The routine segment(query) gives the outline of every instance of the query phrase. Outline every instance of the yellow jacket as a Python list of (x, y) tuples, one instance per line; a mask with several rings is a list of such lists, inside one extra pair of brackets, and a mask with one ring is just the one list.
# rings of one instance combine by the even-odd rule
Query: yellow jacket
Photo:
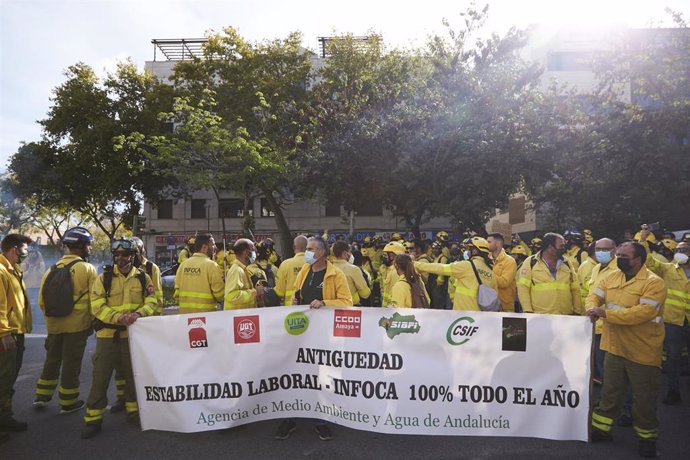
[[(352, 296), (350, 292), (345, 274), (331, 263), (327, 262), (326, 272), (324, 277), (323, 286), (323, 303), (327, 306), (353, 306)], [(305, 264), (299, 272), (294, 285), (295, 290), (299, 290), (303, 285), (312, 265)]]
[[(162, 312), (163, 304), (163, 295), (161, 275), (160, 268), (153, 262), (150, 276), (153, 283), (158, 304), (158, 308), (157, 311), (158, 313)], [(140, 267), (142, 271), (146, 271), (146, 264), (150, 261), (144, 257), (142, 257), (142, 261)]]
[(0, 254), (0, 336), (9, 335), (10, 333), (19, 334), (23, 334), (30, 333), (32, 329), (32, 319), (31, 310), (28, 297), (26, 293), (26, 287), (22, 279), (22, 272), (19, 266), (10, 262), (4, 255)]
[(196, 313), (217, 311), (216, 305), (222, 301), (225, 288), (222, 273), (219, 266), (204, 253), (196, 253), (180, 265), (176, 273), (174, 297), (180, 306), (180, 313)]
[(275, 293), (284, 300), (283, 304), (287, 305), (290, 304), (295, 292), (294, 289), (295, 282), (298, 274), (305, 263), (305, 257), (304, 252), (297, 252), (295, 256), (282, 262), (278, 270), (276, 282)]
[(181, 250), (180, 251), (178, 255), (178, 264), (180, 264), (186, 260), (190, 258), (191, 250), (186, 247)]
[[(557, 269), (556, 278), (552, 276), (550, 270), (542, 259), (540, 251), (526, 260), (521, 266), (517, 283), (518, 297), (524, 311), (545, 314), (559, 314), (566, 315), (583, 313), (579, 281), (575, 271), (567, 260), (561, 261)], [(532, 260), (536, 261), (533, 265)]]
[(671, 324), (682, 326), (686, 319), (690, 322), (690, 281), (683, 267), (676, 263), (662, 263), (652, 257), (648, 254), (646, 264), (650, 269), (664, 280), (666, 287), (666, 297), (664, 309), (664, 322)]
[(583, 306), (589, 293), (590, 285), (590, 281), (592, 274), (594, 268), (597, 263), (594, 259), (589, 257), (579, 266), (577, 273), (580, 284), (581, 298)]
[[(587, 283), (588, 295), (592, 294), (600, 283), (611, 274), (617, 271), (620, 271), (617, 266), (617, 261), (615, 256), (604, 268), (601, 264), (597, 264), (593, 269), (590, 278)], [(599, 318), (595, 324), (595, 334), (601, 334), (603, 329), (603, 319)], [(583, 302), (583, 306), (586, 302), (586, 296)], [(591, 258), (587, 260), (592, 260)]]
[(517, 265), (515, 259), (506, 253), (502, 248), (499, 254), (494, 261), (493, 272), (495, 276), (497, 287), (497, 291), (503, 312), (515, 312), (515, 296), (516, 284), (515, 277), (517, 270)]
[[(98, 276), (92, 286), (90, 294), (91, 314), (106, 324), (119, 325), (119, 321), (124, 313), (136, 312), (141, 316), (151, 316), (157, 313), (158, 306), (154, 288), (150, 277), (144, 273), (146, 281), (146, 291), (142, 291), (142, 285), (137, 275), (139, 269), (133, 267), (126, 276), (119, 272), (118, 266), (114, 266), (110, 294), (106, 297), (104, 282), (104, 274)], [(103, 328), (96, 333), (97, 338), (112, 338), (117, 331), (110, 328)], [(120, 337), (127, 337), (127, 331), (120, 331)]]
[(379, 272), (380, 268), (385, 265), (382, 262), (383, 248), (376, 248), (378, 249), (368, 248), (368, 254), (370, 258), (374, 271)]
[(349, 289), (353, 299), (354, 305), (360, 305), (361, 299), (367, 299), (371, 294), (371, 289), (369, 288), (360, 268), (342, 259), (338, 259), (333, 262), (334, 266), (340, 269), (345, 275), (347, 279)]
[(663, 280), (643, 266), (635, 277), (627, 281), (624, 273), (618, 270), (605, 277), (587, 298), (586, 308), (605, 306), (606, 314), (603, 325), (601, 344), (601, 349), (610, 353), (640, 364), (660, 367), (661, 363), (664, 335), (664, 326), (662, 318), (664, 306), (665, 286)]
[(233, 263), (235, 259), (235, 253), (231, 250), (225, 251), (227, 250), (221, 250), (216, 254), (216, 258), (215, 260), (221, 269), (221, 271), (225, 270), (227, 271), (232, 263)]
[[(89, 263), (81, 262), (73, 265), (70, 270), (73, 288), (73, 298), (76, 302), (73, 311), (68, 315), (64, 317), (46, 317), (46, 322), (47, 332), (51, 334), (70, 333), (83, 331), (90, 328), (93, 318), (91, 310), (89, 293), (92, 285), (98, 276), (96, 269)], [(78, 255), (64, 255), (55, 265), (62, 267), (76, 260), (82, 260)], [(45, 314), (45, 305), (43, 297), (43, 287), (47, 276), (49, 272), (46, 272), (41, 281), (39, 295), (39, 306)]]
[[(575, 271), (577, 273), (581, 264), (589, 258), (588, 253), (579, 247), (575, 246), (566, 252), (565, 257), (568, 258), (571, 263), (571, 265)], [(581, 250), (580, 260), (576, 257)]]
[[(412, 295), (412, 287), (407, 281), (404, 275), (399, 275), (393, 286), (392, 291), (390, 306), (396, 308), (413, 308)], [(430, 299), (423, 282), (420, 280), (422, 283), (422, 288), (428, 303)]]
[(243, 264), (236, 258), (226, 275), (225, 294), (224, 310), (228, 310), (248, 308), (257, 308), (257, 292), (255, 287), (251, 280), (251, 274), (247, 266)]
[[(479, 285), (472, 266), (469, 261), (464, 260), (447, 264), (415, 262), (415, 268), (421, 272), (433, 273), (438, 275), (451, 276), (457, 279), (453, 304), (453, 310), (479, 311), (480, 310), (477, 300)], [(482, 283), (497, 291), (497, 283), (492, 269), (487, 265), (482, 257), (475, 256), (472, 260), (479, 274)]]

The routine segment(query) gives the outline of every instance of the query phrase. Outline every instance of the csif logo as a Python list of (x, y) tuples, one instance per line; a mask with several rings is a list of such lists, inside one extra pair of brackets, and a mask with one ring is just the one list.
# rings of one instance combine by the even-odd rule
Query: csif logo
[(260, 324), (258, 315), (253, 315), (251, 316), (239, 316), (234, 318), (234, 340), (236, 344), (251, 343), (260, 343)]
[(361, 337), (361, 310), (356, 310), (334, 309), (334, 326), (333, 335), (336, 337)]
[(447, 342), (451, 345), (457, 346), (458, 345), (462, 345), (469, 341), (472, 336), (478, 332), (479, 326), (474, 325), (475, 321), (472, 317), (462, 317), (455, 320), (450, 326), (447, 331)]
[(204, 317), (195, 317), (193, 318), (188, 318), (188, 327), (190, 328), (188, 332), (189, 342), (190, 348), (203, 348), (208, 347), (207, 335), (205, 330), (206, 318)]

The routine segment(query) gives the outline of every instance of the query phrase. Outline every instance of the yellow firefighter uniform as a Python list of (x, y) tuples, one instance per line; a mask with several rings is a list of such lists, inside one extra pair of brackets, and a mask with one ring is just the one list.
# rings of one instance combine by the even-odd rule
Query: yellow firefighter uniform
[(233, 263), (228, 271), (226, 276), (224, 309), (228, 310), (250, 308), (257, 308), (257, 291), (251, 279), (252, 274), (247, 266), (243, 264), (240, 260), (236, 259)]
[(566, 315), (583, 313), (579, 281), (575, 271), (567, 260), (559, 260), (555, 278), (542, 258), (540, 252), (525, 260), (521, 267), (517, 282), (518, 298), (524, 311), (545, 314), (561, 314)]
[(218, 303), (222, 302), (225, 287), (221, 270), (219, 266), (204, 253), (196, 253), (184, 262), (178, 268), (175, 280), (175, 290), (174, 297), (180, 307), (180, 313), (195, 313), (216, 311)]
[(298, 274), (305, 263), (305, 257), (304, 252), (297, 252), (295, 256), (284, 261), (283, 261), (278, 269), (276, 281), (275, 293), (283, 299), (283, 305), (291, 305), (291, 300), (294, 295), (294, 285)]
[(351, 293), (354, 305), (360, 305), (361, 299), (369, 298), (371, 294), (371, 290), (363, 276), (361, 269), (345, 260), (337, 259), (332, 263), (345, 274), (348, 282), (348, 287)]
[(500, 253), (495, 259), (493, 269), (498, 289), (497, 291), (503, 312), (515, 312), (515, 294), (516, 286), (515, 277), (517, 270), (517, 265), (514, 259), (506, 253), (504, 249), (501, 249)]

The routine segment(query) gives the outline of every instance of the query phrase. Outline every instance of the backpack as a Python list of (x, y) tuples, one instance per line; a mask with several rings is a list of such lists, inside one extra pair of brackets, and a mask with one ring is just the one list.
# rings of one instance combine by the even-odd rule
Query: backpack
[(64, 266), (58, 268), (57, 264), (52, 266), (44, 282), (42, 290), (42, 294), (44, 302), (44, 309), (46, 317), (64, 317), (69, 315), (73, 310), (75, 305), (83, 296), (89, 292), (88, 287), (85, 292), (81, 293), (76, 300), (73, 298), (74, 292), (74, 288), (70, 270), (76, 263), (85, 262), (81, 259), (77, 259)]
[(477, 302), (481, 311), (497, 312), (501, 311), (501, 304), (496, 291), (492, 288), (482, 283), (477, 270), (472, 260), (470, 262), (476, 277), (479, 284)]
[[(110, 294), (111, 286), (112, 288), (113, 270), (113, 265), (105, 265), (103, 268), (103, 284), (105, 292), (105, 297), (108, 298)], [(145, 298), (147, 295), (147, 290), (146, 273), (138, 268), (132, 268), (138, 271), (137, 272), (136, 276), (140, 282), (142, 289), (142, 296)]]

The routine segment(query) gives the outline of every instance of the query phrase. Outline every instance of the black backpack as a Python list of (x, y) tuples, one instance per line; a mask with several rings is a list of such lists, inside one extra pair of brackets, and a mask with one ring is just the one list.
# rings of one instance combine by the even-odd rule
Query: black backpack
[[(110, 291), (112, 286), (113, 272), (113, 265), (105, 265), (103, 272), (103, 284), (106, 298), (110, 296)], [(142, 289), (142, 294), (144, 298), (147, 297), (147, 290), (146, 273), (138, 268), (132, 268), (137, 271), (136, 276), (140, 282)]]
[(83, 296), (89, 292), (88, 289), (84, 292), (80, 294), (78, 298), (74, 301), (74, 288), (70, 271), (72, 266), (84, 260), (78, 259), (62, 267), (58, 267), (57, 264), (52, 266), (43, 284), (42, 293), (44, 304), (45, 315), (48, 317), (64, 317), (69, 315), (73, 310), (75, 305)]

